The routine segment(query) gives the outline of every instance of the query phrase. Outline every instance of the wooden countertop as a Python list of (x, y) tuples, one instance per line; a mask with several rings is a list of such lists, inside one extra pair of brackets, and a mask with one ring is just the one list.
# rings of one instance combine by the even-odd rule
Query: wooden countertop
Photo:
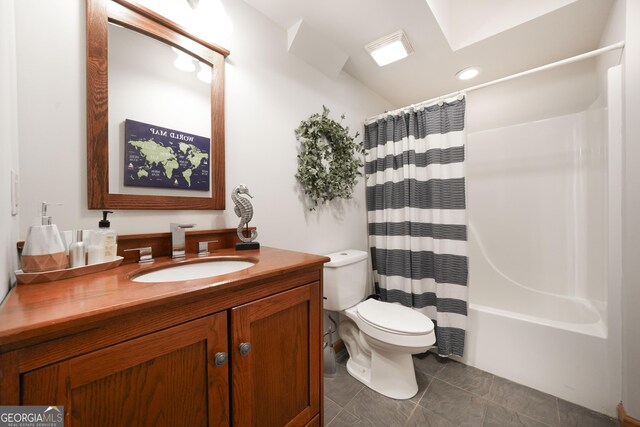
[[(263, 247), (258, 250), (238, 251), (231, 249), (219, 250), (204, 258), (189, 254), (185, 260), (173, 260), (167, 257), (159, 258), (151, 265), (127, 264), (114, 269), (79, 277), (47, 283), (20, 285), (13, 288), (0, 306), (0, 352), (21, 342), (41, 341), (72, 332), (70, 326), (86, 325), (139, 310), (187, 299), (209, 297), (219, 294), (223, 296), (261, 282), (298, 271), (321, 268), (322, 264), (330, 260), (326, 257), (272, 248)], [(129, 280), (133, 275), (177, 264), (209, 260), (220, 257), (251, 260), (257, 263), (253, 267), (240, 271), (210, 278), (166, 283), (139, 283)]]

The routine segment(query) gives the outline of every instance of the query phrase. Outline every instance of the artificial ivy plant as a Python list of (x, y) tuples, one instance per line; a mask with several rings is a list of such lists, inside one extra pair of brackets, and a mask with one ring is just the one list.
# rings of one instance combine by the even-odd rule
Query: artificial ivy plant
[[(349, 128), (334, 120), (329, 117), (330, 110), (323, 105), (323, 112), (313, 114), (306, 120), (302, 121), (295, 131), (296, 136), (301, 145), (298, 156), (298, 170), (296, 176), (302, 187), (305, 194), (314, 205), (309, 209), (314, 210), (318, 205), (337, 198), (350, 199), (358, 176), (362, 176), (360, 169), (364, 165), (359, 154), (364, 153), (363, 143), (354, 141), (359, 135), (358, 131), (353, 137), (349, 135)], [(341, 121), (345, 118), (343, 113)]]

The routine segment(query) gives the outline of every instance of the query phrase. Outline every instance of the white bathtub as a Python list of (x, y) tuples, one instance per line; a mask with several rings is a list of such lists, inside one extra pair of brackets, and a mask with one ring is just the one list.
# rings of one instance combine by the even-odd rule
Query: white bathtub
[(619, 395), (619, 387), (614, 380), (620, 373), (612, 369), (611, 357), (617, 352), (611, 350), (606, 338), (575, 332), (534, 319), (523, 319), (520, 315), (479, 305), (471, 304), (468, 313), (468, 324), (465, 356), (462, 362), (494, 374), (611, 416), (615, 416), (615, 409), (620, 400)]
[[(614, 379), (620, 375), (611, 359), (616, 357), (617, 349), (611, 349), (608, 341), (606, 324), (597, 308), (584, 300), (542, 293), (522, 287), (512, 282), (490, 266), (486, 259), (470, 256), (470, 292), (465, 356), (462, 362), (502, 377), (612, 416), (619, 401), (619, 390)], [(480, 255), (474, 239), (472, 234), (470, 238), (470, 254)]]

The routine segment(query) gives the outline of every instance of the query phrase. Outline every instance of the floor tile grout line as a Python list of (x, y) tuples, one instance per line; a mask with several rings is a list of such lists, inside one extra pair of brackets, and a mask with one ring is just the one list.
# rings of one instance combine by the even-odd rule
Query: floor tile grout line
[[(439, 380), (453, 387), (471, 394), (503, 408), (509, 411), (516, 413), (521, 413), (514, 408), (510, 408), (507, 406), (491, 398), (491, 392), (493, 388), (496, 376), (496, 375), (489, 373), (492, 377), (491, 384), (489, 391), (485, 396), (477, 394), (456, 385), (448, 382), (442, 379), (435, 377), (433, 378)], [(552, 427), (559, 426), (559, 411), (558, 398), (552, 395), (548, 395), (555, 399), (556, 403), (556, 416), (557, 414), (556, 422)], [(521, 414), (537, 422), (547, 425), (544, 421), (529, 415)], [(506, 379), (514, 384), (529, 388), (529, 387), (517, 383)], [(433, 382), (432, 380), (429, 386), (430, 387)], [(539, 390), (531, 389), (537, 391)], [(546, 394), (548, 393), (540, 392)]]
[[(541, 420), (536, 417), (523, 413), (515, 408), (511, 408), (491, 398), (486, 397), (485, 399), (490, 402), (507, 410), (515, 413), (520, 414), (532, 420), (548, 426), (550, 426), (545, 421)], [(551, 427), (560, 427), (558, 398), (556, 397), (532, 388), (531, 389), (541, 393), (546, 394), (554, 398), (556, 402), (556, 422)], [(506, 379), (514, 384), (529, 388), (531, 388), (515, 382)], [(489, 397), (491, 394), (491, 388), (488, 395)], [(494, 383), (492, 381), (492, 389)]]
[(407, 419), (404, 423), (403, 425), (406, 426), (411, 419), (413, 415), (417, 409), (418, 407), (418, 403), (414, 403), (413, 409), (412, 410)]
[[(484, 427), (486, 416), (488, 409), (488, 404), (486, 403), (484, 403), (484, 408), (483, 413), (481, 426), (483, 426)], [(489, 400), (485, 401), (488, 402), (488, 401)]]
[[(488, 392), (487, 395), (482, 395), (472, 392), (457, 385), (451, 383), (439, 378), (433, 378), (435, 381), (436, 379), (450, 386), (462, 391), (470, 394), (474, 397), (480, 398), (497, 404), (500, 406), (504, 406), (498, 404), (500, 403), (493, 401), (487, 397), (489, 394)], [(434, 382), (432, 381), (429, 386)]]
[(350, 414), (354, 416), (359, 419), (361, 418), (355, 414), (347, 409), (347, 406), (361, 393), (365, 386), (363, 386), (357, 391), (359, 392), (355, 393), (353, 397), (344, 405), (343, 410), (347, 411)]
[(415, 403), (418, 404), (422, 399), (426, 393), (426, 392), (433, 381), (434, 377), (424, 373), (421, 374), (426, 375), (424, 376), (428, 377), (428, 383), (427, 385), (420, 396), (416, 401)]
[(425, 389), (425, 390), (420, 398), (416, 403), (416, 405), (420, 405), (420, 406), (426, 408), (426, 406), (421, 405), (420, 404), (420, 403), (425, 397), (432, 384), (435, 379), (435, 377), (432, 377), (431, 381), (429, 383)]
[[(481, 397), (488, 403), (485, 403), (483, 417), (482, 422), (482, 426), (484, 427), (485, 422), (487, 413), (489, 409), (488, 404), (491, 402), (487, 397), (483, 396)], [(491, 393), (495, 378), (495, 375), (494, 375), (490, 373), (491, 377), (491, 382), (489, 387), (489, 391), (488, 391), (486, 396), (489, 396)]]
[[(340, 409), (337, 413), (333, 418), (327, 422), (326, 417), (325, 419), (325, 423), (326, 421), (327, 423), (327, 427), (329, 427), (329, 425), (338, 415), (344, 408), (336, 402), (331, 399), (327, 396), (325, 394), (324, 399), (327, 400), (328, 400), (336, 405)], [(323, 412), (325, 412), (324, 409), (323, 407)]]
[(480, 397), (489, 400), (486, 396), (488, 396), (489, 392), (485, 395), (480, 394), (464, 388), (458, 385), (452, 383), (443, 379), (433, 377), (449, 385), (457, 388), (473, 395), (477, 397)]
[[(491, 385), (492, 387), (496, 375), (486, 371), (473, 367), (472, 368), (476, 369), (481, 372), (487, 374), (491, 376), (491, 384), (489, 390), (485, 395), (477, 393), (471, 390), (452, 383), (445, 379), (437, 376), (441, 372), (443, 372), (446, 367), (445, 365), (436, 375), (432, 376), (434, 378), (446, 383), (446, 384), (450, 385), (479, 397), (486, 398), (484, 399), (491, 400), (486, 397), (490, 394), (491, 390)], [(459, 361), (454, 363), (460, 363)]]

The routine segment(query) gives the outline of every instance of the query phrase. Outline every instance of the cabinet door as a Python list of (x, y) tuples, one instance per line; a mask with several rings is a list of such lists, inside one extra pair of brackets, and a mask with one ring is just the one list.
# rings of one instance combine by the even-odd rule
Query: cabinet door
[(229, 426), (229, 409), (228, 385), (229, 365), (216, 366), (214, 362), (216, 352), (227, 352), (227, 313), (219, 313), (128, 341), (59, 363), (26, 373), (21, 376), (21, 405), (65, 405), (65, 426), (165, 426), (169, 427), (186, 426)]
[[(268, 427), (291, 426), (305, 426), (319, 411), (320, 385), (320, 312), (319, 283), (315, 282), (232, 309), (232, 345), (231, 349), (233, 412), (232, 417), (234, 426), (263, 426)], [(241, 351), (242, 344), (250, 344), (250, 350), (246, 353), (247, 345)]]

